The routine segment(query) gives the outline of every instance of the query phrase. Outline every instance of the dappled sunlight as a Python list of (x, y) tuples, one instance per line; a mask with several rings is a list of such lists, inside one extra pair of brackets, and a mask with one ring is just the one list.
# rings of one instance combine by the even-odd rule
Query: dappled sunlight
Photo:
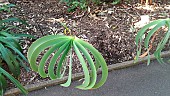
[(152, 5), (140, 5), (134, 8), (141, 10), (155, 11), (162, 9), (170, 10), (170, 5), (165, 5), (165, 4), (160, 6), (156, 4)]
[[(170, 18), (170, 13), (169, 15), (170, 10), (170, 6), (169, 4), (165, 5), (167, 4), (162, 4), (162, 5), (157, 3), (153, 3), (153, 5), (139, 5), (135, 7), (137, 10), (141, 10), (138, 12), (142, 11), (140, 12), (145, 11), (142, 13), (138, 13), (138, 16), (140, 16), (140, 20), (139, 21), (134, 23), (134, 27), (137, 28), (141, 28), (147, 24), (153, 21), (154, 19), (155, 21), (155, 18), (163, 19)], [(151, 29), (153, 27), (152, 25)]]
[(150, 22), (150, 19), (149, 15), (141, 15), (140, 18), (141, 20), (138, 22), (134, 23), (135, 26), (133, 27), (137, 28), (141, 28)]
[(146, 10), (153, 11), (155, 10), (154, 5), (141, 5), (134, 8), (137, 8), (135, 9), (144, 10), (142, 9)]

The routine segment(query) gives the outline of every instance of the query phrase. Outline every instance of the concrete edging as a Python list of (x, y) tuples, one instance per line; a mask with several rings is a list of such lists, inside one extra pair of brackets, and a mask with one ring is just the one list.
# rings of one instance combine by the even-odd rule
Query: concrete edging
[[(67, 76), (63, 77), (62, 79), (52, 80), (41, 82), (34, 84), (26, 85), (24, 86), (30, 93), (30, 91), (34, 91), (42, 88), (52, 86), (66, 82), (67, 78)], [(134, 60), (124, 62), (120, 63), (113, 64), (108, 66), (108, 69), (109, 71), (116, 70), (129, 67), (136, 65), (140, 63), (146, 62), (147, 61), (147, 57), (140, 59), (135, 63), (134, 64)], [(19, 89), (17, 88), (12, 88), (14, 89), (7, 90), (5, 94), (5, 96), (15, 96), (17, 94), (21, 93)], [(73, 74), (72, 79), (74, 81), (79, 79), (83, 77), (84, 76), (83, 73), (84, 72), (80, 73)], [(161, 57), (165, 57), (170, 56), (170, 51), (165, 51), (161, 53)], [(155, 59), (154, 55), (152, 55), (150, 56), (151, 60), (154, 60)], [(101, 73), (101, 70), (98, 70), (98, 74)]]

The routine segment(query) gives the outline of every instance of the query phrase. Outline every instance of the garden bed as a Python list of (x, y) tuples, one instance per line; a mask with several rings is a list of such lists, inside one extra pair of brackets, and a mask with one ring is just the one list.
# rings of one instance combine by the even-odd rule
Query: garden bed
[[(13, 8), (15, 16), (19, 17), (28, 21), (32, 28), (25, 33), (31, 34), (37, 37), (40, 37), (51, 34), (63, 34), (64, 29), (62, 25), (59, 23), (60, 21), (65, 22), (73, 34), (80, 38), (84, 39), (90, 43), (100, 51), (104, 57), (108, 65), (110, 65), (126, 61), (133, 60), (136, 54), (135, 37), (138, 31), (144, 24), (149, 23), (146, 21), (140, 21), (140, 15), (150, 15), (150, 21), (161, 18), (170, 18), (170, 9), (168, 5), (164, 5), (158, 2), (153, 5), (149, 6), (148, 8), (141, 5), (135, 2), (128, 4), (113, 5), (109, 4), (103, 4), (98, 6), (92, 5), (88, 8), (88, 11), (84, 11), (78, 10), (71, 13), (67, 12), (67, 8), (64, 4), (60, 4), (55, 0), (40, 0), (36, 1), (32, 0), (11, 0), (10, 3), (16, 4), (18, 8)], [(23, 85), (29, 84), (33, 84), (39, 82), (49, 80), (49, 78), (42, 79), (38, 74), (32, 71), (28, 72), (22, 69), (22, 73), (19, 79)], [(73, 71), (74, 73), (78, 73), (82, 72), (81, 65), (74, 60)], [(26, 54), (27, 50), (30, 45), (34, 40), (28, 40), (23, 43), (24, 53)], [(163, 34), (160, 34), (155, 41), (157, 41), (154, 45), (158, 42)], [(166, 47), (165, 50), (169, 50), (169, 47)], [(153, 46), (153, 51), (155, 48)]]

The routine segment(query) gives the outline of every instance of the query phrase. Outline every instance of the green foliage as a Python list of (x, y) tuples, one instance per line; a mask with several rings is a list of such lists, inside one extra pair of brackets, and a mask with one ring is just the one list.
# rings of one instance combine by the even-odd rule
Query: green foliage
[[(77, 88), (85, 90), (89, 89), (93, 89), (98, 88), (104, 84), (107, 78), (108, 74), (108, 70), (107, 65), (104, 59), (100, 53), (90, 44), (78, 38), (73, 36), (55, 35), (48, 35), (50, 36), (45, 36), (37, 40), (32, 44), (28, 50), (27, 57), (29, 62), (32, 69), (40, 74), (40, 76), (44, 78), (49, 76), (52, 79), (62, 78), (64, 76), (67, 64), (68, 63), (69, 63), (68, 67), (69, 65), (68, 71), (69, 69), (68, 79), (66, 83), (60, 85), (63, 86), (67, 87), (71, 84), (72, 64), (72, 54), (73, 50), (74, 50), (82, 66), (84, 74), (84, 82), (82, 85), (78, 86), (77, 87)], [(102, 76), (100, 81), (96, 84), (97, 76), (97, 70), (101, 67), (102, 72)], [(40, 64), (36, 64), (37, 58), (38, 58), (40, 53), (44, 52), (44, 50), (46, 50), (39, 63)], [(45, 71), (45, 67), (46, 65), (48, 68), (48, 72)], [(90, 54), (93, 54), (94, 62), (91, 56)], [(47, 66), (46, 64), (50, 59), (49, 65)], [(90, 69), (87, 68), (88, 64), (90, 68)], [(55, 67), (57, 64), (57, 68)], [(53, 53), (53, 57), (52, 55)]]
[(111, 3), (115, 5), (116, 4), (117, 4), (121, 2), (121, 0), (115, 0)]
[[(27, 92), (24, 87), (20, 84), (21, 83), (14, 78), (15, 77), (17, 78), (20, 74), (20, 68), (21, 66), (25, 68), (28, 72), (29, 70), (29, 68), (22, 62), (24, 61), (28, 62), (24, 55), (21, 53), (22, 49), (19, 43), (20, 39), (22, 39), (23, 35), (24, 36), (32, 37), (28, 35), (19, 34), (13, 33), (17, 31), (17, 30), (20, 31), (21, 29), (18, 25), (14, 25), (14, 23), (20, 23), (18, 24), (28, 25), (26, 22), (18, 18), (12, 17), (11, 18), (1, 19), (0, 22), (0, 95), (3, 96), (4, 91), (7, 86), (7, 78), (13, 82), (21, 91), (22, 93), (27, 94)], [(0, 7), (0, 11), (3, 12), (8, 11), (6, 12), (10, 12), (10, 9), (8, 8), (15, 6), (12, 4), (8, 4), (10, 5), (4, 5)], [(7, 66), (7, 68), (5, 67), (3, 66)], [(10, 70), (6, 70), (8, 69)]]
[(117, 4), (121, 2), (121, 0), (59, 0), (62, 2), (66, 3), (69, 8), (68, 7), (68, 12), (72, 12), (76, 10), (78, 8), (83, 10), (87, 8), (88, 4), (92, 4), (91, 3), (95, 4), (99, 4), (103, 2), (110, 3), (112, 2), (112, 4)]
[(10, 9), (11, 7), (15, 7), (15, 5), (13, 4), (5, 4), (1, 6), (0, 7), (0, 12), (5, 11), (9, 12), (10, 13), (11, 13)]
[(68, 7), (69, 5), (68, 12), (72, 12), (76, 10), (78, 8), (80, 8), (82, 10), (86, 9), (88, 4), (94, 2), (92, 3), (99, 4), (100, 2), (100, 0), (88, 0), (90, 1), (86, 0), (61, 0), (61, 2), (65, 2), (67, 5)]
[[(23, 24), (26, 24), (26, 22), (21, 20), (18, 18), (7, 18), (9, 19), (0, 20), (0, 45), (1, 43), (0, 47), (1, 59), (3, 59), (8, 65), (10, 70), (13, 74), (13, 75), (17, 77), (20, 73), (20, 69), (19, 66), (15, 68), (17, 69), (11, 67), (13, 65), (17, 66), (20, 63), (17, 61), (20, 61), (22, 59), (26, 61), (27, 61), (27, 60), (23, 54), (21, 53), (22, 49), (19, 43), (19, 39), (21, 39), (21, 34), (13, 34), (11, 30), (14, 28), (18, 28), (17, 26), (13, 26), (8, 23), (15, 22), (19, 22)], [(25, 67), (28, 71), (28, 69), (21, 61), (20, 65)], [(17, 74), (16, 69), (18, 72)], [(8, 57), (10, 58), (7, 58)]]
[[(141, 55), (141, 51), (142, 49), (141, 45), (143, 38), (142, 40), (143, 35), (147, 32), (147, 36), (145, 38), (144, 42), (144, 46), (147, 50), (148, 56), (148, 64), (150, 63), (149, 46), (150, 40), (152, 43), (151, 38), (151, 36), (152, 38), (155, 33), (156, 35), (157, 30), (158, 32), (160, 28), (164, 27), (168, 28), (168, 30), (165, 35), (162, 39), (158, 44), (156, 49), (154, 53), (154, 55), (160, 63), (164, 63), (161, 57), (161, 52), (165, 45), (167, 43), (170, 36), (170, 20), (169, 18), (167, 19), (161, 19), (155, 20), (152, 22), (146, 25), (141, 29), (139, 31), (137, 35), (135, 40), (137, 45), (137, 54), (136, 59), (137, 61), (140, 55)], [(154, 27), (151, 30), (147, 31), (150, 27)]]
[(61, 0), (61, 2), (65, 2), (67, 5), (68, 7), (69, 5), (68, 12), (72, 12), (76, 10), (77, 8), (84, 9), (87, 7), (86, 2), (86, 0), (79, 0), (81, 1), (75, 0)]
[(4, 90), (7, 86), (7, 82), (5, 77), (3, 76), (5, 76), (9, 79), (20, 89), (22, 93), (26, 95), (28, 93), (26, 89), (22, 86), (18, 80), (17, 80), (6, 71), (2, 68), (0, 66), (0, 95), (3, 96)]

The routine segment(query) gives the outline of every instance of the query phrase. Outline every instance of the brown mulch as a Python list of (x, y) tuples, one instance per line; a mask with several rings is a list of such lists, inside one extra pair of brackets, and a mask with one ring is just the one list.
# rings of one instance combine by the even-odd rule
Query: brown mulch
[[(129, 2), (124, 4), (115, 5), (107, 4), (102, 4), (98, 6), (94, 5), (90, 5), (90, 7), (85, 11), (78, 10), (74, 12), (70, 13), (67, 12), (67, 6), (63, 4), (59, 4), (56, 0), (10, 0), (10, 2), (16, 4), (18, 8), (13, 8), (15, 16), (19, 17), (28, 21), (28, 23), (33, 27), (27, 33), (33, 35), (37, 37), (41, 37), (50, 34), (58, 34), (63, 33), (64, 29), (58, 21), (62, 21), (65, 22), (75, 36), (84, 39), (90, 43), (101, 52), (105, 59), (108, 65), (126, 61), (135, 59), (136, 52), (135, 37), (138, 31), (141, 27), (143, 23), (141, 24), (139, 23), (141, 18), (139, 17), (142, 15), (150, 15), (150, 21), (161, 18), (170, 18), (170, 5), (162, 4), (161, 2), (157, 2), (150, 6), (146, 10), (147, 7), (139, 4), (134, 1), (133, 3)], [(37, 73), (32, 71), (26, 73), (23, 69), (20, 78), (21, 84), (30, 84), (42, 81), (43, 80), (48, 80), (48, 78), (42, 79)], [(80, 64), (75, 63), (73, 67), (74, 72), (82, 72)], [(24, 51), (26, 54), (28, 46), (33, 42), (31, 41), (25, 41), (25, 49)], [(163, 34), (160, 34), (156, 40), (158, 42)], [(165, 50), (170, 50), (167, 46)], [(146, 23), (148, 22), (143, 22)]]

